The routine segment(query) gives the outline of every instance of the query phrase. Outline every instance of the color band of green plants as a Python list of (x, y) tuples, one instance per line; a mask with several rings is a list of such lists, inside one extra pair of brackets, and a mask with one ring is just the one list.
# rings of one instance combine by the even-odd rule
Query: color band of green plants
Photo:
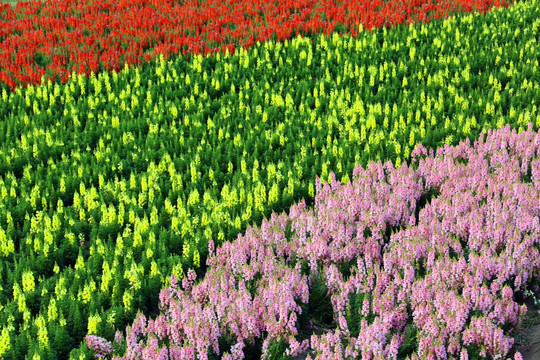
[(81, 343), (85, 335), (94, 334), (110, 339), (132, 321), (138, 309), (149, 315), (157, 313), (159, 290), (168, 284), (170, 274), (182, 277), (190, 267), (203, 276), (209, 238), (219, 243), (233, 239), (250, 224), (256, 224), (273, 212), (281, 212), (302, 198), (313, 202), (316, 175), (326, 180), (332, 170), (340, 181), (347, 182), (356, 164), (366, 165), (369, 160), (392, 160), (396, 165), (408, 160), (412, 149), (420, 142), (429, 149), (457, 142), (467, 137), (474, 139), (481, 131), (509, 124), (523, 131), (531, 121), (536, 131), (540, 126), (540, 86), (538, 33), (540, 14), (537, 0), (518, 6), (415, 25), (364, 32), (354, 39), (347, 35), (316, 36), (277, 43), (269, 42), (232, 54), (161, 60), (142, 68), (126, 68), (122, 72), (88, 77), (74, 75), (65, 85), (50, 83), (9, 92), (3, 89), (0, 101), (0, 304), (0, 357), (20, 359), (40, 353), (40, 359), (78, 358), (88, 354)]

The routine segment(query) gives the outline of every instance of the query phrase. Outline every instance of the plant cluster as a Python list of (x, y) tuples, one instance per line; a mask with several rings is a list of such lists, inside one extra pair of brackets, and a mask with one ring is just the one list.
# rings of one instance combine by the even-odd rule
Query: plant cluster
[[(228, 360), (245, 358), (244, 349), (255, 342), (256, 358), (275, 359), (269, 349), (280, 348), (279, 359), (289, 359), (312, 346), (316, 359), (468, 359), (505, 358), (515, 340), (510, 336), (522, 320), (527, 308), (514, 300), (514, 292), (523, 291), (540, 270), (540, 134), (529, 129), (519, 134), (507, 126), (481, 135), (474, 145), (468, 140), (430, 152), (420, 144), (414, 151), (411, 165), (403, 164), (397, 168), (390, 162), (371, 162), (366, 169), (357, 166), (352, 181), (342, 186), (332, 173), (330, 183), (322, 184), (318, 178), (314, 209), (307, 209), (304, 201), (291, 207), (288, 215), (275, 213), (259, 227), (251, 227), (235, 241), (225, 243), (215, 251), (212, 245), (207, 275), (196, 285), (193, 269), (180, 285), (173, 276), (170, 287), (160, 293), (162, 313), (150, 321), (140, 313), (124, 339), (117, 337), (115, 344), (127, 344), (127, 351), (114, 359), (132, 360), (157, 359), (208, 359), (217, 354)], [(299, 341), (303, 317), (311, 317), (310, 302), (321, 303), (321, 297), (331, 304), (333, 323), (331, 332)], [(314, 298), (313, 294), (317, 281), (323, 281), (326, 291)], [(88, 342), (92, 348), (101, 338), (92, 338)], [(102, 356), (110, 356), (112, 351), (104, 351)], [(517, 352), (514, 359), (522, 359)]]
[(484, 11), (494, 6), (508, 5), (510, 0), (454, 0), (450, 1), (416, 0), (361, 0), (349, 1), (313, 0), (261, 1), (240, 0), (208, 0), (204, 1), (142, 0), (42, 0), (18, 2), (15, 8), (6, 3), (0, 3), (0, 83), (13, 88), (30, 84), (38, 84), (42, 78), (66, 81), (72, 71), (88, 75), (92, 72), (119, 70), (126, 64), (141, 64), (159, 54), (205, 54), (228, 49), (231, 53), (238, 46), (249, 47), (259, 41), (275, 40), (280, 41), (301, 33), (305, 35), (318, 32), (349, 31), (354, 35), (360, 22), (368, 29), (445, 17), (457, 11)]

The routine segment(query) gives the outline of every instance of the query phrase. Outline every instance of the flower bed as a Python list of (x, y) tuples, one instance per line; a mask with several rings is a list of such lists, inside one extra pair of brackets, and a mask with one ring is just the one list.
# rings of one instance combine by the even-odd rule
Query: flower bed
[[(19, 359), (41, 356), (41, 360), (82, 356), (88, 350), (80, 343), (88, 333), (112, 340), (115, 331), (132, 322), (138, 309), (149, 315), (157, 313), (159, 289), (168, 285), (171, 273), (181, 279), (190, 267), (203, 275), (210, 237), (218, 246), (274, 211), (278, 213), (304, 197), (308, 205), (313, 202), (316, 175), (325, 183), (331, 170), (345, 184), (358, 163), (365, 165), (372, 159), (390, 160), (395, 164), (409, 161), (412, 149), (420, 142), (430, 149), (478, 136), (479, 132), (509, 124), (520, 132), (532, 121), (536, 130), (540, 124), (537, 30), (540, 7), (537, 1), (528, 1), (507, 9), (500, 8), (483, 16), (471, 14), (415, 26), (365, 31), (353, 37), (343, 35), (299, 37), (283, 42), (270, 41), (227, 55), (165, 59), (115, 73), (72, 77), (65, 85), (52, 82), (0, 94), (0, 277), (3, 281), (0, 290), (0, 357)], [(323, 316), (322, 322), (331, 320), (331, 303), (324, 302), (310, 310)], [(326, 293), (321, 282), (317, 294)], [(28, 339), (37, 339), (31, 347)]]
[(160, 54), (208, 53), (227, 49), (232, 53), (236, 46), (248, 47), (259, 41), (274, 39), (280, 41), (300, 32), (304, 34), (316, 32), (351, 31), (354, 36), (361, 22), (366, 29), (390, 26), (407, 21), (428, 21), (432, 18), (444, 17), (456, 11), (484, 11), (494, 6), (508, 5), (508, 0), (460, 0), (452, 1), (412, 0), (404, 1), (362, 0), (348, 1), (310, 0), (267, 1), (209, 0), (205, 1), (139, 0), (49, 0), (39, 1), (19, 2), (14, 9), (10, 4), (0, 4), (0, 82), (11, 88), (40, 83), (42, 78), (66, 80), (72, 72), (89, 74), (104, 70), (120, 70), (125, 63), (139, 64)]
[[(356, 167), (352, 181), (343, 186), (334, 179), (323, 187), (318, 180), (315, 209), (307, 209), (304, 201), (290, 208), (289, 214), (273, 215), (258, 228), (251, 227), (234, 242), (223, 244), (208, 260), (209, 270), (200, 283), (194, 285), (195, 274), (192, 270), (182, 282), (182, 289), (172, 280), (171, 287), (160, 293), (162, 314), (150, 321), (140, 314), (128, 330), (126, 359), (154, 359), (158, 357), (176, 359), (205, 359), (212, 354), (221, 354), (223, 359), (241, 359), (245, 347), (262, 337), (259, 350), (264, 359), (273, 351), (287, 359), (302, 352), (311, 344), (319, 359), (404, 359), (420, 359), (505, 357), (514, 343), (510, 335), (523, 317), (527, 307), (516, 303), (514, 293), (523, 289), (540, 271), (540, 134), (530, 129), (519, 134), (507, 127), (481, 136), (473, 145), (468, 141), (429, 152), (420, 144), (414, 152), (412, 164), (396, 168), (390, 163), (371, 163), (366, 169)], [(321, 297), (332, 304), (334, 331), (299, 342), (295, 339), (301, 327), (300, 316), (308, 316), (317, 281), (327, 288)]]

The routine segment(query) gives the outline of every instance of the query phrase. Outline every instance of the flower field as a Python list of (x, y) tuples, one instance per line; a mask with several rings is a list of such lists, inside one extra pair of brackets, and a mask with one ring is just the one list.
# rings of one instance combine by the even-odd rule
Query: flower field
[[(539, 275), (540, 148), (539, 1), (508, 3), (500, 1), (323, 1), (253, 2), (50, 1), (3, 4), (0, 14), (0, 359), (89, 359), (98, 356), (126, 359), (291, 359), (309, 352), (312, 359), (503, 359), (513, 351), (515, 333), (527, 309), (517, 302)], [(311, 336), (310, 329), (325, 329), (324, 333)]]
[(13, 88), (17, 85), (40, 82), (42, 76), (65, 81), (72, 71), (87, 73), (113, 69), (120, 70), (125, 62), (138, 64), (159, 54), (209, 53), (227, 48), (231, 51), (237, 46), (250, 46), (257, 42), (273, 39), (280, 41), (301, 32), (305, 34), (321, 32), (329, 33), (336, 30), (349, 31), (354, 35), (360, 22), (369, 30), (373, 27), (390, 26), (407, 21), (426, 21), (447, 16), (457, 10), (469, 11), (473, 10), (484, 11), (490, 7), (508, 4), (508, 0), (409, 0), (403, 1), (363, 0), (347, 1), (325, 0), (252, 1), (244, 0), (207, 0), (203, 1), (189, 0), (180, 2), (169, 0), (41, 0), (19, 3), (14, 10), (7, 2), (0, 9), (0, 40), (3, 50), (0, 54), (0, 80)]
[[(233, 243), (226, 243), (214, 253), (211, 242), (210, 268), (203, 281), (193, 287), (195, 273), (190, 269), (180, 288), (175, 278), (159, 297), (165, 313), (148, 322), (141, 314), (128, 331), (126, 359), (190, 358), (207, 359), (208, 354), (219, 355), (222, 342), (231, 346), (221, 350), (224, 359), (236, 359), (248, 343), (265, 334), (261, 356), (293, 357), (307, 348), (309, 340), (298, 341), (295, 337), (302, 320), (317, 309), (310, 306), (315, 287), (324, 287), (326, 293), (321, 302), (336, 313), (337, 326), (334, 331), (310, 340), (318, 359), (356, 358), (385, 359), (409, 356), (413, 359), (467, 358), (471, 354), (496, 357), (507, 353), (514, 341), (503, 332), (518, 323), (526, 308), (513, 301), (514, 290), (519, 290), (540, 268), (539, 236), (540, 160), (540, 135), (529, 130), (518, 135), (506, 127), (479, 139), (472, 147), (468, 140), (455, 147), (446, 146), (430, 156), (421, 144), (414, 153), (412, 167), (405, 165), (395, 168), (391, 162), (370, 164), (367, 169), (355, 168), (352, 181), (343, 186), (331, 175), (330, 183), (322, 186), (318, 180), (314, 210), (307, 210), (304, 201), (290, 208), (289, 214), (273, 215), (258, 228), (251, 227)], [(107, 344), (94, 337), (87, 342), (107, 354)], [(139, 341), (143, 336), (148, 339), (144, 347)], [(158, 340), (167, 341), (167, 347), (159, 344)]]

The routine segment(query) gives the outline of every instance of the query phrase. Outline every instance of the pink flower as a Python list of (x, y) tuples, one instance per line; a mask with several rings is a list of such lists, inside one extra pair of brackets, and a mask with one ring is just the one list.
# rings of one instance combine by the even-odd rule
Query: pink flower
[[(504, 128), (478, 140), (473, 147), (468, 142), (438, 150), (436, 156), (420, 156), (415, 170), (406, 164), (396, 169), (392, 166), (372, 163), (365, 169), (356, 167), (352, 181), (343, 187), (334, 180), (322, 186), (318, 180), (315, 209), (306, 209), (304, 202), (293, 206), (289, 214), (273, 215), (258, 228), (251, 227), (234, 242), (228, 242), (217, 248), (204, 278), (195, 285), (195, 272), (189, 271), (182, 285), (187, 291), (179, 291), (175, 281), (160, 294), (162, 314), (150, 322), (140, 315), (126, 334), (128, 349), (124, 360), (140, 359), (139, 355), (158, 356), (158, 339), (169, 339), (169, 358), (176, 359), (204, 358), (210, 349), (228, 359), (243, 357), (243, 346), (266, 334), (262, 345), (266, 357), (271, 342), (286, 339), (289, 354), (295, 354), (307, 347), (307, 342), (300, 344), (294, 338), (298, 335), (297, 322), (303, 303), (308, 302), (311, 283), (317, 276), (328, 287), (333, 316), (339, 324), (339, 328), (311, 338), (311, 345), (317, 359), (338, 359), (344, 356), (368, 359), (393, 359), (403, 340), (405, 326), (412, 323), (417, 329), (418, 350), (410, 359), (433, 359), (459, 356), (460, 360), (468, 360), (467, 345), (478, 345), (486, 356), (495, 358), (506, 355), (514, 341), (503, 329), (506, 324), (516, 324), (523, 319), (525, 308), (514, 301), (512, 293), (526, 284), (540, 268), (540, 255), (534, 240), (540, 237), (539, 209), (540, 187), (523, 186), (520, 161), (534, 150), (534, 156), (540, 156), (540, 145), (533, 145), (533, 134), (525, 132), (519, 134)], [(349, 333), (347, 318), (348, 300), (351, 293), (366, 295), (358, 308), (362, 317), (358, 337), (353, 339)], [(431, 190), (438, 192), (420, 211), (416, 222), (416, 214), (419, 198)], [(219, 338), (226, 334), (237, 344), (231, 349), (219, 349)], [(302, 273), (302, 262), (308, 262), (312, 268), (307, 277)], [(395, 227), (395, 233), (386, 238), (386, 228)], [(284, 236), (287, 227), (294, 229), (292, 237)], [(348, 262), (352, 264), (345, 275), (341, 270)], [(531, 166), (540, 168), (540, 162), (531, 161)]]
[(98, 358), (102, 358), (108, 356), (112, 351), (112, 344), (105, 339), (94, 335), (86, 335), (86, 341), (87, 347), (96, 352), (95, 357)]

